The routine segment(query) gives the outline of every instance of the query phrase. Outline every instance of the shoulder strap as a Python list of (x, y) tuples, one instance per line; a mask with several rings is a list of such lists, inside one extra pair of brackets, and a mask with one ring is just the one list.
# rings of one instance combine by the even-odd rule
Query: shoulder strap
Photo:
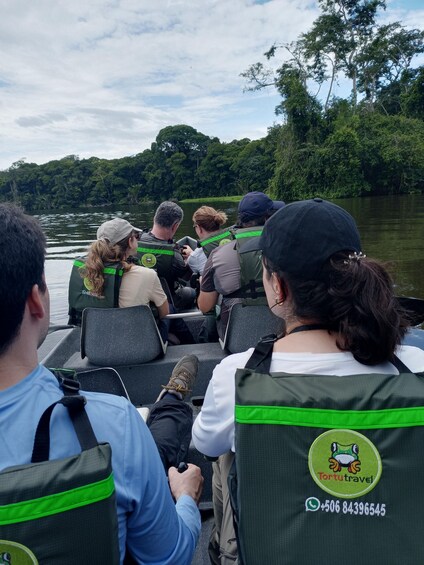
[[(120, 288), (122, 280), (122, 276), (118, 273), (119, 270), (117, 267), (116, 272), (114, 279), (114, 306), (115, 308), (119, 307), (119, 296)], [(122, 264), (120, 262), (119, 267), (120, 268), (122, 268)]]
[(399, 373), (412, 373), (412, 372), (395, 354), (394, 357), (392, 361), (392, 364), (398, 369)]
[(98, 443), (87, 414), (85, 410), (86, 398), (79, 394), (80, 383), (74, 379), (60, 375), (60, 371), (54, 374), (58, 379), (64, 395), (61, 399), (53, 403), (45, 410), (40, 419), (36, 430), (31, 461), (33, 463), (41, 462), (49, 460), (50, 443), (50, 421), (53, 410), (57, 404), (61, 404), (66, 407), (72, 422), (82, 450), (84, 451), (92, 448), (98, 445)]
[(261, 338), (261, 339), (256, 346), (254, 351), (245, 366), (246, 369), (250, 369), (262, 374), (269, 374), (272, 356), (273, 347), (275, 342), (279, 337), (275, 334), (270, 334)]
[(226, 299), (231, 298), (250, 298), (254, 299), (258, 298), (262, 298), (266, 296), (265, 292), (261, 284), (252, 279), (235, 291), (231, 293), (224, 295)]
[[(250, 369), (262, 374), (269, 374), (272, 357), (273, 346), (276, 340), (280, 337), (275, 334), (270, 334), (263, 337), (258, 343), (254, 351), (245, 366), (246, 369)], [(399, 373), (414, 373), (395, 355), (391, 363), (398, 369)]]
[[(113, 270), (111, 273), (111, 268), (115, 271), (114, 275), (113, 286), (113, 308), (119, 308), (119, 294), (120, 288), (122, 281), (122, 277), (124, 273), (124, 270), (122, 262), (117, 262), (115, 263), (106, 264), (104, 273), (107, 269), (108, 274), (113, 274)], [(137, 264), (137, 261), (134, 262)]]

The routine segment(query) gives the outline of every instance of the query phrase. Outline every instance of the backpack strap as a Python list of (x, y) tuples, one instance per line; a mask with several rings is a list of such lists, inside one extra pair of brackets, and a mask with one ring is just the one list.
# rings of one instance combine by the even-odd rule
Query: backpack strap
[(98, 443), (85, 409), (86, 398), (79, 394), (80, 385), (77, 380), (61, 375), (61, 370), (54, 374), (58, 379), (64, 395), (61, 399), (53, 403), (45, 410), (40, 419), (36, 430), (32, 455), (31, 462), (36, 463), (49, 460), (50, 442), (50, 421), (52, 412), (56, 405), (61, 404), (66, 407), (74, 427), (78, 440), (83, 451), (88, 450), (98, 445)]
[(265, 297), (266, 295), (262, 284), (258, 282), (251, 278), (247, 283), (243, 285), (237, 290), (225, 295), (225, 298), (249, 298), (253, 299)]
[[(258, 373), (265, 374), (270, 374), (270, 368), (273, 348), (275, 341), (282, 337), (281, 335), (271, 334), (263, 337), (258, 343), (253, 353), (244, 368), (254, 370)], [(400, 373), (413, 373), (395, 354), (392, 363)]]
[(392, 361), (392, 363), (400, 373), (412, 373), (412, 372), (395, 354), (394, 357)]
[[(117, 267), (114, 282), (114, 308), (118, 308), (119, 306), (119, 295), (122, 278), (123, 277), (118, 274), (118, 269)], [(122, 264), (120, 263), (118, 268), (122, 269)]]
[(273, 347), (276, 340), (280, 337), (275, 334), (269, 334), (269, 335), (262, 337), (256, 346), (254, 351), (245, 366), (246, 369), (251, 369), (258, 373), (265, 374), (269, 374), (272, 356)]
[[(272, 357), (273, 348), (275, 341), (282, 335), (271, 334), (262, 337), (256, 346), (254, 351), (244, 367), (260, 374), (269, 374)], [(238, 481), (236, 459), (235, 457), (227, 478), (227, 483), (231, 507), (233, 512), (233, 524), (238, 546), (241, 547), (239, 533), (239, 516), (238, 493)], [(245, 565), (239, 548), (238, 561), (238, 565)]]

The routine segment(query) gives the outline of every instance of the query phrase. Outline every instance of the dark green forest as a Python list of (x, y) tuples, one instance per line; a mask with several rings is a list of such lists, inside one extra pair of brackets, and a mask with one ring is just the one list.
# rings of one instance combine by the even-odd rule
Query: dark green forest
[[(269, 128), (267, 136), (259, 140), (242, 139), (226, 143), (200, 132), (188, 125), (167, 126), (160, 131), (151, 147), (136, 155), (110, 160), (96, 158), (80, 159), (75, 154), (41, 165), (19, 161), (0, 173), (0, 201), (15, 201), (29, 210), (114, 204), (135, 204), (172, 198), (181, 199), (241, 195), (254, 190), (268, 191), (275, 198), (291, 201), (318, 195), (331, 198), (424, 192), (424, 65), (413, 67), (413, 59), (424, 52), (424, 32), (417, 29), (407, 29), (398, 22), (380, 25), (378, 16), (385, 8), (385, 0), (318, 0), (321, 12), (311, 29), (292, 43), (274, 44), (264, 55), (264, 62), (253, 63), (242, 75), (246, 81), (246, 90), (277, 89), (282, 99), (275, 111), (280, 123)], [(351, 93), (345, 98), (336, 97), (333, 93), (339, 81), (348, 82)]]

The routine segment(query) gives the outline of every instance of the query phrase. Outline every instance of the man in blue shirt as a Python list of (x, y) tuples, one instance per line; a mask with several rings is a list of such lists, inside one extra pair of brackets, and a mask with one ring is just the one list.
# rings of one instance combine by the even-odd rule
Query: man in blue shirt
[[(35, 429), (44, 410), (63, 395), (55, 376), (37, 362), (37, 349), (45, 338), (49, 325), (49, 295), (44, 275), (45, 238), (37, 221), (13, 205), (0, 204), (0, 251), (3, 267), (0, 271), (0, 425), (2, 440), (2, 452), (0, 470), (13, 465), (28, 464), (31, 458)], [(148, 429), (134, 407), (123, 398), (105, 394), (84, 392), (87, 399), (86, 410), (98, 441), (110, 443), (112, 450), (112, 463), (116, 492), (121, 564), (127, 547), (137, 563), (178, 564), (191, 564), (200, 529), (200, 517), (197, 505), (202, 485), (200, 470), (192, 465), (180, 475), (175, 468), (169, 468), (169, 486), (156, 446)], [(54, 411), (51, 422), (50, 459), (63, 458), (80, 452), (80, 447), (66, 409), (59, 405)]]

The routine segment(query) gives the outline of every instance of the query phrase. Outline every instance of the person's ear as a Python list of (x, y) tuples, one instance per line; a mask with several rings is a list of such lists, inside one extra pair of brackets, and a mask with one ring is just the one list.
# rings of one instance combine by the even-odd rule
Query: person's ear
[(276, 274), (277, 273), (272, 273), (272, 287), (275, 294), (276, 298), (278, 298), (278, 302), (284, 302), (286, 298), (286, 294), (281, 281), (279, 278)]
[(27, 300), (27, 302), (30, 314), (35, 317), (41, 319), (46, 315), (45, 303), (42, 297), (42, 292), (36, 283), (32, 288)]

